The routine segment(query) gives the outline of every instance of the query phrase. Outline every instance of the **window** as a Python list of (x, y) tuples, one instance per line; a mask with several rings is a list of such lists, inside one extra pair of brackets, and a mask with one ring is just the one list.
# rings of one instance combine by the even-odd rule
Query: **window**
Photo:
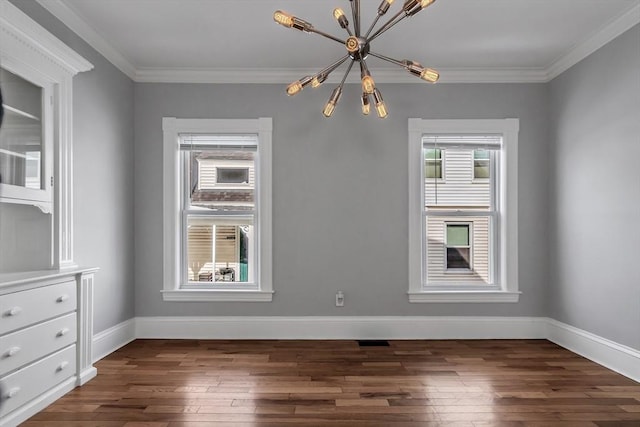
[[(409, 296), (411, 302), (514, 302), (518, 300), (517, 274), (517, 145), (518, 120), (431, 120), (411, 119), (409, 123), (410, 164), (409, 171), (410, 207), (409, 238), (410, 248), (409, 267), (410, 279)], [(428, 161), (440, 160), (439, 169), (447, 172), (447, 181), (435, 180), (428, 173)]]
[(446, 223), (446, 270), (471, 270), (472, 266), (471, 259), (470, 230), (470, 224), (454, 223)]
[(219, 184), (249, 184), (249, 168), (222, 168), (218, 167), (216, 170), (216, 182)]
[(473, 151), (473, 179), (486, 179), (490, 178), (490, 151), (482, 149), (477, 149)]
[(165, 244), (165, 280), (163, 294), (164, 300), (191, 301), (271, 301), (272, 295), (270, 242), (271, 238), (271, 119), (245, 120), (181, 119), (165, 118), (163, 122), (165, 141)]
[(442, 150), (435, 148), (425, 149), (424, 155), (425, 161), (425, 178), (432, 178), (441, 179), (443, 178), (442, 161)]

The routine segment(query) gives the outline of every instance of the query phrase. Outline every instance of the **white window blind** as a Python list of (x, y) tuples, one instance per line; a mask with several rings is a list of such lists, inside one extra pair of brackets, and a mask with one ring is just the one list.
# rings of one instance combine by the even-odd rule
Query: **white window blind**
[(481, 149), (494, 150), (502, 148), (502, 135), (423, 135), (422, 142), (424, 148), (440, 148), (444, 147), (448, 148), (469, 149)]
[(180, 150), (200, 151), (213, 150), (223, 150), (227, 149), (240, 150), (256, 151), (258, 143), (258, 135), (246, 135), (192, 134), (180, 134)]

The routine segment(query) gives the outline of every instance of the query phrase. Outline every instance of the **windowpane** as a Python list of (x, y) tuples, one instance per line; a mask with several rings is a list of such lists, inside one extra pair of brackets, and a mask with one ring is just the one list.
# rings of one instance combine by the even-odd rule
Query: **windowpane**
[(251, 151), (228, 149), (215, 149), (203, 151), (186, 151), (189, 159), (190, 206), (225, 212), (232, 211), (248, 212), (255, 210), (255, 152)]
[(428, 148), (424, 150), (425, 168), (425, 178), (442, 178), (442, 151), (439, 149)]
[[(477, 178), (489, 178), (492, 158), (497, 156), (497, 151), (492, 157), (492, 150), (475, 150), (471, 148), (465, 148), (452, 147), (441, 150), (437, 149), (441, 156), (441, 160), (425, 160), (425, 174), (424, 191), (425, 209), (430, 210), (456, 210), (463, 209), (488, 211), (492, 209), (491, 202), (491, 183), (489, 179), (482, 181), (473, 181)], [(441, 177), (444, 170), (447, 178), (442, 181), (427, 178)], [(437, 151), (433, 148), (424, 147), (424, 154)], [(429, 163), (434, 164), (438, 162), (437, 169)], [(474, 159), (477, 155), (481, 159)]]
[(474, 150), (474, 173), (473, 175), (474, 179), (483, 179), (490, 178), (490, 151), (482, 149), (483, 150)]
[(249, 183), (249, 168), (222, 168), (218, 167), (216, 173), (216, 183)]
[(470, 248), (447, 248), (447, 269), (470, 269)]
[(457, 225), (447, 224), (447, 246), (469, 246), (469, 225), (465, 224), (461, 225)]
[(491, 265), (493, 258), (490, 244), (492, 225), (492, 217), (488, 215), (466, 216), (462, 219), (445, 215), (429, 215), (425, 219), (426, 255), (425, 265), (426, 285), (444, 285), (462, 283), (469, 285), (487, 285), (492, 283), (491, 272)]
[(227, 219), (213, 217), (188, 217), (187, 254), (188, 282), (219, 282), (223, 284), (231, 282), (250, 282), (253, 273), (252, 258), (254, 240), (253, 235), (253, 220), (249, 218)]
[(45, 188), (41, 173), (43, 148), (42, 136), (44, 119), (43, 114), (43, 89), (28, 81), (0, 67), (0, 86), (2, 90), (4, 111), (2, 132), (0, 132), (0, 184), (6, 184), (39, 190)]

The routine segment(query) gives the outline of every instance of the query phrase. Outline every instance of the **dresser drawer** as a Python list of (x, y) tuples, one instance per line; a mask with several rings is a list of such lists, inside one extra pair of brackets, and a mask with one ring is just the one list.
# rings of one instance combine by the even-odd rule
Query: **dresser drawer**
[(0, 337), (0, 377), (5, 374), (41, 357), (54, 352), (75, 342), (77, 334), (76, 312), (33, 326)]
[(0, 380), (3, 404), (0, 410), (0, 416), (7, 414), (22, 405), (26, 403), (63, 381), (69, 378), (75, 374), (76, 364), (76, 346), (72, 345), (16, 372)]
[(48, 319), (76, 310), (76, 281), (71, 281), (58, 284), (0, 296), (0, 335), (29, 325), (43, 320)]

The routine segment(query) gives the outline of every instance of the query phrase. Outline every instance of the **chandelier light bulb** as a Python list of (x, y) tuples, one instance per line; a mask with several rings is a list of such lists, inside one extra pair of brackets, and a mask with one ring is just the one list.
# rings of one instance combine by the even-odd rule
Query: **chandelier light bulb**
[(283, 26), (290, 28), (293, 26), (293, 16), (287, 13), (280, 10), (277, 10), (274, 14), (273, 18), (275, 19), (273, 20)]
[(433, 83), (437, 82), (439, 78), (439, 74), (436, 70), (429, 68), (425, 68), (420, 64), (416, 62), (408, 60), (403, 60), (402, 63), (407, 70), (412, 74), (428, 82)]
[(424, 80), (432, 83), (436, 83), (439, 79), (439, 74), (436, 70), (429, 68), (424, 68), (420, 75), (420, 78)]
[(323, 111), (324, 116), (327, 117), (331, 117), (340, 98), (342, 93), (342, 88), (343, 87), (339, 86), (332, 92), (332, 94)]
[(340, 8), (336, 8), (333, 12), (333, 15), (336, 20), (342, 28), (347, 28), (349, 24), (348, 20), (345, 15), (344, 11)]
[(392, 4), (393, 4), (394, 0), (383, 0), (378, 8), (378, 15), (382, 16), (382, 15), (386, 14)]
[(375, 89), (375, 83), (373, 78), (369, 74), (365, 74), (362, 78), (361, 82), (363, 91), (364, 92), (368, 94), (373, 94)]
[(403, 8), (407, 16), (412, 16), (429, 6), (435, 2), (435, 0), (405, 0), (405, 4), (404, 4)]
[(361, 98), (362, 104), (362, 111), (363, 115), (369, 115), (370, 113), (370, 109), (369, 94), (365, 93), (363, 93)]
[(311, 82), (311, 86), (314, 88), (316, 88), (323, 84), (327, 77), (327, 74), (326, 74), (322, 73), (324, 74), (319, 74), (313, 77), (312, 81)]
[(297, 94), (303, 90), (303, 88), (312, 83), (313, 78), (309, 76), (306, 76), (301, 79), (292, 83), (288, 86), (287, 85), (286, 91), (289, 96), (293, 96)]
[(303, 87), (300, 81), (296, 81), (292, 83), (286, 88), (287, 95), (292, 96), (296, 95), (297, 94), (302, 91)]
[(373, 93), (374, 100), (376, 108), (379, 118), (386, 118), (388, 114), (385, 103), (384, 102), (381, 94), (379, 90), (375, 89)]
[(274, 21), (286, 27), (295, 29), (306, 32), (310, 32), (313, 30), (313, 26), (310, 23), (298, 18), (283, 11), (279, 10), (274, 13)]

